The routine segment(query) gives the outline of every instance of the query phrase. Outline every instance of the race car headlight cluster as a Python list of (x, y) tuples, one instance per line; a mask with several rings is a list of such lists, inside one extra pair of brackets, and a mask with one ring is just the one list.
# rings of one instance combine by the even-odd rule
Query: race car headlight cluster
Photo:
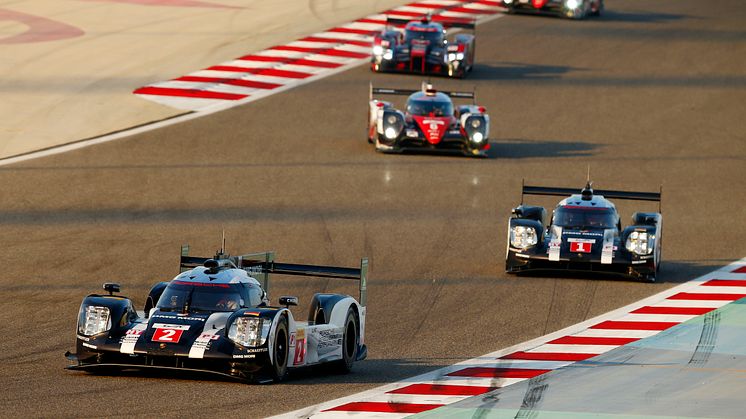
[(483, 143), (487, 136), (487, 124), (485, 119), (484, 121), (482, 116), (469, 116), (463, 123), (465, 130), (469, 138), (473, 143), (478, 145)]
[(648, 255), (652, 253), (653, 249), (653, 245), (654, 235), (651, 235), (646, 232), (633, 231), (627, 238), (625, 246), (627, 250), (638, 255)]
[(250, 347), (255, 347), (263, 345), (266, 341), (272, 321), (265, 319), (253, 317), (238, 317), (231, 325), (228, 333), (228, 337), (235, 342), (243, 346)]
[(538, 235), (535, 229), (531, 227), (518, 225), (512, 227), (510, 231), (510, 242), (512, 246), (517, 248), (524, 249), (528, 248), (537, 244), (538, 242)]
[(377, 56), (379, 56), (383, 55), (384, 50), (382, 46), (380, 45), (375, 45), (373, 48), (373, 54)]
[(78, 330), (81, 335), (90, 336), (104, 332), (110, 329), (111, 327), (110, 311), (108, 307), (96, 306), (89, 306), (91, 305), (81, 307), (79, 315), (78, 326)]
[(581, 5), (582, 1), (583, 0), (566, 0), (565, 6), (569, 9), (573, 9), (572, 10), (576, 9)]
[(404, 124), (403, 117), (399, 114), (386, 112), (380, 121), (381, 124), (379, 133), (382, 133), (386, 140), (392, 141), (398, 138), (404, 128)]
[(459, 61), (464, 59), (464, 54), (460, 52), (458, 53), (449, 53), (448, 56), (448, 60), (451, 61)]

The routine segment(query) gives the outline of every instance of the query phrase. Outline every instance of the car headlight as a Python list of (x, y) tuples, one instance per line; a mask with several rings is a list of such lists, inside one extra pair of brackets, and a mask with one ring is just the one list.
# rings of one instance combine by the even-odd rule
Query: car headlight
[(477, 128), (481, 126), (482, 121), (480, 119), (474, 118), (475, 119), (471, 119), (470, 123), (473, 128)]
[(384, 135), (389, 139), (394, 139), (396, 138), (398, 134), (396, 129), (392, 127), (387, 127), (384, 132)]
[(524, 249), (536, 245), (538, 242), (538, 236), (536, 231), (534, 228), (525, 226), (517, 225), (519, 226), (513, 226), (510, 231), (510, 242), (513, 247)]
[(89, 306), (81, 307), (79, 315), (78, 330), (81, 335), (88, 336), (95, 335), (109, 330), (111, 327), (110, 311), (108, 307), (96, 306)]
[(379, 56), (383, 55), (383, 51), (384, 51), (383, 47), (379, 45), (375, 45), (374, 47), (373, 45), (373, 54), (377, 56)]
[(389, 49), (388, 49), (384, 52), (383, 57), (383, 59), (387, 60), (391, 60), (393, 57), (393, 50)]
[(253, 317), (239, 317), (234, 320), (229, 329), (228, 337), (233, 341), (243, 346), (250, 347), (255, 347), (263, 345), (266, 341), (271, 324), (271, 320)]
[(484, 138), (483, 134), (480, 132), (475, 132), (472, 136), (471, 138), (473, 142), (478, 143), (482, 142)]
[(626, 241), (625, 246), (627, 250), (638, 255), (648, 255), (652, 253), (653, 247), (654, 235), (650, 235), (646, 232), (642, 232), (634, 231), (628, 236)]
[(387, 122), (392, 125), (396, 123), (398, 119), (395, 115), (389, 115), (387, 118)]
[(581, 0), (567, 0), (565, 4), (568, 9), (576, 9), (580, 6), (581, 2)]
[(504, 0), (504, 3), (510, 5), (508, 4), (512, 4), (513, 0)]

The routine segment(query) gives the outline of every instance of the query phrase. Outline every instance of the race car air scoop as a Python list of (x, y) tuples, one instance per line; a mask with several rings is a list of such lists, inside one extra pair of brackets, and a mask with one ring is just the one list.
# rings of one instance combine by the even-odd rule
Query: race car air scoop
[(416, 122), (418, 126), (424, 134), (426, 139), (429, 143), (434, 145), (440, 143), (450, 123), (450, 117), (419, 116), (413, 115), (413, 118)]

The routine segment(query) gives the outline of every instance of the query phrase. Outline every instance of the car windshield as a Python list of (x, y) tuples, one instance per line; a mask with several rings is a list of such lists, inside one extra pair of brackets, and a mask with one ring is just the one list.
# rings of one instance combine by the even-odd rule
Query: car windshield
[(157, 308), (166, 311), (206, 311), (210, 312), (219, 311), (233, 311), (247, 306), (249, 300), (247, 287), (241, 283), (230, 284), (210, 283), (196, 283), (174, 280), (166, 287), (157, 304)]
[(553, 225), (570, 228), (616, 228), (618, 221), (618, 217), (613, 209), (609, 208), (592, 208), (580, 207), (564, 206), (556, 209), (554, 213)]
[(424, 40), (429, 41), (430, 44), (439, 44), (443, 42), (443, 36), (442, 31), (431, 31), (415, 30), (409, 29), (405, 31), (405, 41), (410, 42), (413, 40)]
[(423, 116), (428, 116), (432, 115), (438, 117), (453, 115), (453, 107), (451, 103), (446, 101), (420, 100), (412, 99), (407, 104), (407, 112), (412, 115)]

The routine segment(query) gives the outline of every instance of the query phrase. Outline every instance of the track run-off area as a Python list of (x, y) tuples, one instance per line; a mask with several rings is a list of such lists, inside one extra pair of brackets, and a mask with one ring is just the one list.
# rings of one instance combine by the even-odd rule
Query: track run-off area
[[(390, 156), (375, 153), (365, 139), (368, 84), (417, 89), (422, 77), (374, 74), (362, 65), (241, 106), (98, 145), (0, 167), (3, 272), (0, 307), (4, 338), (0, 342), (0, 383), (5, 391), (0, 406), (7, 416), (196, 416), (230, 414), (259, 417), (281, 414), (423, 374), (541, 337), (658, 294), (742, 258), (746, 177), (746, 75), (746, 12), (737, 1), (609, 1), (603, 17), (580, 22), (538, 16), (507, 16), (481, 24), (477, 30), (477, 65), (466, 80), (432, 79), (443, 91), (476, 88), (478, 101), (491, 114), (491, 151), (488, 159), (417, 155)], [(121, 282), (123, 290), (141, 309), (150, 286), (178, 273), (179, 244), (189, 243), (196, 255), (217, 251), (223, 229), (231, 254), (274, 249), (279, 261), (354, 266), (362, 255), (371, 259), (366, 337), (370, 357), (345, 376), (312, 369), (272, 385), (248, 385), (187, 375), (141, 374), (99, 376), (67, 371), (63, 353), (74, 347), (74, 329), (80, 300), (106, 282)], [(582, 187), (589, 164), (595, 187), (606, 189), (663, 190), (663, 265), (657, 284), (588, 277), (513, 277), (503, 272), (507, 217), (520, 200), (521, 179), (549, 186)], [(269, 294), (274, 302), (281, 295), (298, 295), (301, 303), (295, 314), (302, 318), (314, 291), (354, 292), (354, 286), (332, 280), (276, 277)], [(648, 204), (617, 202), (625, 221)], [(233, 53), (168, 77), (175, 77), (240, 56)], [(537, 197), (534, 202), (550, 208), (557, 202)]]

